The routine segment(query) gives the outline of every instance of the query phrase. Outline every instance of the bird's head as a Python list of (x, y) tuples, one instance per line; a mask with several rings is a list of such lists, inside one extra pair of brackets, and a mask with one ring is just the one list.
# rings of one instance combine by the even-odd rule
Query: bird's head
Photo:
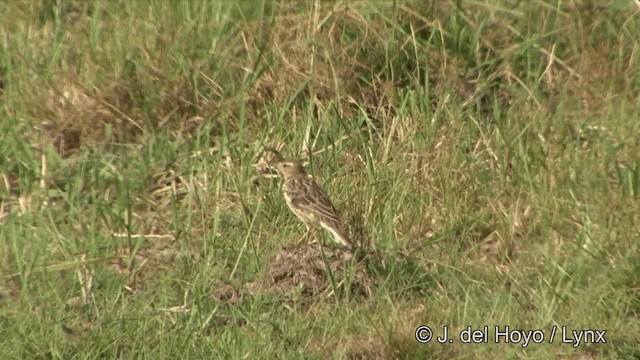
[(303, 166), (301, 162), (297, 160), (282, 160), (275, 163), (274, 167), (286, 178), (297, 176), (307, 176)]

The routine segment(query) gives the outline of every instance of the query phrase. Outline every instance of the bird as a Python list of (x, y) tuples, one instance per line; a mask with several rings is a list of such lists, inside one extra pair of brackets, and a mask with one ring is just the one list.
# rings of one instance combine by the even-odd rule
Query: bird
[(351, 241), (347, 230), (344, 223), (339, 216), (334, 206), (325, 192), (316, 182), (312, 177), (308, 176), (302, 164), (299, 160), (286, 159), (276, 162), (274, 166), (283, 177), (282, 188), (283, 195), (287, 204), (290, 209), (307, 227), (307, 234), (310, 230), (310, 227), (320, 227), (331, 233), (335, 242), (340, 245), (346, 247), (351, 248)]

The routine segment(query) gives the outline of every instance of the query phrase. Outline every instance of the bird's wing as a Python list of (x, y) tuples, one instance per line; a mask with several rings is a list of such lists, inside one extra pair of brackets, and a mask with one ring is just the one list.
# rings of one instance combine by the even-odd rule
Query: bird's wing
[(312, 178), (304, 177), (291, 179), (285, 188), (289, 197), (292, 205), (309, 213), (319, 222), (321, 226), (326, 228), (336, 236), (342, 239), (340, 241), (343, 245), (348, 245), (349, 237), (343, 222), (338, 215), (334, 206), (324, 191)]
[(290, 193), (291, 198), (294, 205), (305, 209), (313, 213), (322, 218), (328, 218), (340, 222), (340, 219), (334, 206), (324, 191), (313, 179), (305, 177), (297, 179), (297, 183), (295, 187), (296, 191)]

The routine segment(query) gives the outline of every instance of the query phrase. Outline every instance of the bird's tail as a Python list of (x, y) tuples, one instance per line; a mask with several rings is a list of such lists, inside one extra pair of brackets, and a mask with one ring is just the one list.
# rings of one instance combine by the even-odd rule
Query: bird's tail
[(322, 223), (321, 226), (332, 234), (334, 241), (343, 246), (350, 248), (352, 247), (351, 241), (347, 230), (344, 225), (340, 224), (330, 224), (334, 226), (331, 226), (328, 224)]

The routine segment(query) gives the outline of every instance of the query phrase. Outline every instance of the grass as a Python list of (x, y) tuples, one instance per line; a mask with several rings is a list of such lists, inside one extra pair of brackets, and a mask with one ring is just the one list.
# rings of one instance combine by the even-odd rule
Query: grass
[[(206, 2), (58, 1), (4, 3), (0, 7), (0, 218), (0, 358), (363, 358), (490, 358), (628, 359), (640, 357), (640, 142), (640, 100), (639, 9), (633, 2), (493, 1)], [(262, 288), (219, 295), (222, 288), (242, 289), (267, 276), (276, 256), (302, 236), (304, 229), (287, 209), (274, 178), (252, 182), (263, 146), (276, 147), (286, 156), (309, 159), (309, 171), (323, 183), (355, 234), (370, 244), (369, 262), (363, 267), (372, 281), (369, 296), (340, 290), (334, 273), (326, 285), (334, 294), (310, 295), (303, 284), (281, 293)], [(456, 336), (469, 326), (478, 330), (484, 326), (544, 331), (546, 344), (496, 343), (464, 344)], [(607, 330), (604, 344), (548, 343), (552, 328)], [(433, 326), (437, 336), (446, 324), (455, 340), (452, 344), (418, 344), (413, 335), (419, 325)]]

